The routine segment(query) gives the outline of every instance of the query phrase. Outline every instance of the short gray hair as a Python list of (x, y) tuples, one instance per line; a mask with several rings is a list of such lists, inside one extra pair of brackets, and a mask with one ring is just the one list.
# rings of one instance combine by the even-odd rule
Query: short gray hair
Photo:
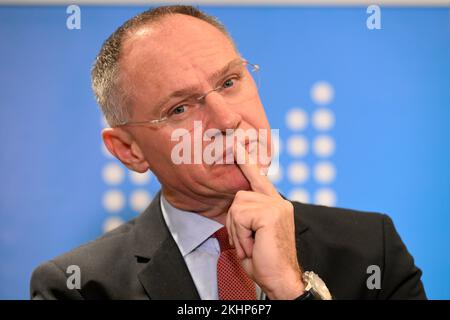
[(150, 23), (155, 22), (168, 15), (177, 14), (182, 14), (194, 17), (204, 21), (214, 26), (229, 38), (234, 45), (233, 41), (223, 25), (214, 17), (208, 15), (193, 6), (178, 5), (162, 6), (150, 9), (139, 14), (128, 20), (113, 33), (108, 38), (103, 44), (91, 70), (92, 84), (92, 88), (95, 94), (98, 105), (99, 104), (108, 124), (112, 127), (117, 126), (129, 120), (131, 116), (131, 111), (129, 107), (130, 95), (123, 87), (120, 80), (119, 73), (119, 60), (121, 56), (121, 48), (124, 41), (130, 36), (140, 27)]

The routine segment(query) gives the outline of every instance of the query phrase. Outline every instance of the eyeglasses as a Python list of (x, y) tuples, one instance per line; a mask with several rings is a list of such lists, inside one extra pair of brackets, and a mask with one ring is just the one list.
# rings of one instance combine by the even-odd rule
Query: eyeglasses
[(222, 97), (224, 105), (244, 107), (246, 102), (251, 100), (257, 96), (259, 81), (259, 72), (260, 66), (241, 59), (237, 59), (228, 66), (226, 74), (217, 80), (212, 89), (204, 93), (198, 94), (194, 93), (171, 106), (163, 107), (159, 113), (159, 118), (151, 120), (139, 121), (128, 121), (121, 123), (115, 126), (132, 126), (155, 125), (169, 125), (174, 128), (184, 128), (188, 130), (192, 129), (194, 125), (194, 121), (202, 121), (205, 115), (204, 109), (205, 99), (210, 93), (217, 92)]

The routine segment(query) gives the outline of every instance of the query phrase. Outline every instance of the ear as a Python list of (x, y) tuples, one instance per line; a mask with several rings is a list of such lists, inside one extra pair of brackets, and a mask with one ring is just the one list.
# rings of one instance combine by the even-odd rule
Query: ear
[(112, 154), (124, 164), (129, 169), (137, 172), (142, 173), (146, 172), (149, 168), (148, 162), (146, 160), (141, 150), (133, 138), (131, 134), (121, 128), (105, 128), (102, 132), (102, 137), (105, 145), (108, 150)]

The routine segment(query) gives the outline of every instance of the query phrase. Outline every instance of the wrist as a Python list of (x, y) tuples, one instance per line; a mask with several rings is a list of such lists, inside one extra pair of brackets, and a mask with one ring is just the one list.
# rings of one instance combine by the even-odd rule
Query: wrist
[(275, 289), (265, 291), (267, 295), (270, 300), (294, 300), (306, 293), (304, 284), (300, 275), (295, 281), (289, 280), (284, 281), (279, 284)]

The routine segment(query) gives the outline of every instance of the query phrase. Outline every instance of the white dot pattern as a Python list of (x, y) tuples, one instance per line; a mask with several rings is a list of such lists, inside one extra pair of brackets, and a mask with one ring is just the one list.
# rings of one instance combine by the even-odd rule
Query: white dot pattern
[[(329, 82), (321, 80), (314, 83), (311, 87), (310, 92), (311, 100), (315, 105), (310, 109), (309, 107), (301, 108), (296, 107), (288, 110), (286, 114), (286, 125), (292, 134), (285, 139), (287, 154), (290, 158), (290, 162), (286, 165), (286, 176), (291, 184), (291, 188), (288, 194), (289, 199), (305, 203), (312, 201), (315, 203), (332, 206), (336, 205), (337, 199), (336, 193), (332, 188), (331, 184), (335, 182), (336, 178), (336, 168), (331, 158), (335, 154), (336, 148), (336, 144), (331, 131), (335, 126), (336, 121), (335, 114), (331, 108), (335, 93), (333, 86)], [(297, 132), (305, 130), (300, 136)], [(311, 168), (311, 175), (314, 179), (310, 179), (310, 168)], [(302, 161), (296, 160), (301, 157)], [(310, 198), (310, 193), (314, 196)], [(315, 185), (318, 189), (314, 190)]]

